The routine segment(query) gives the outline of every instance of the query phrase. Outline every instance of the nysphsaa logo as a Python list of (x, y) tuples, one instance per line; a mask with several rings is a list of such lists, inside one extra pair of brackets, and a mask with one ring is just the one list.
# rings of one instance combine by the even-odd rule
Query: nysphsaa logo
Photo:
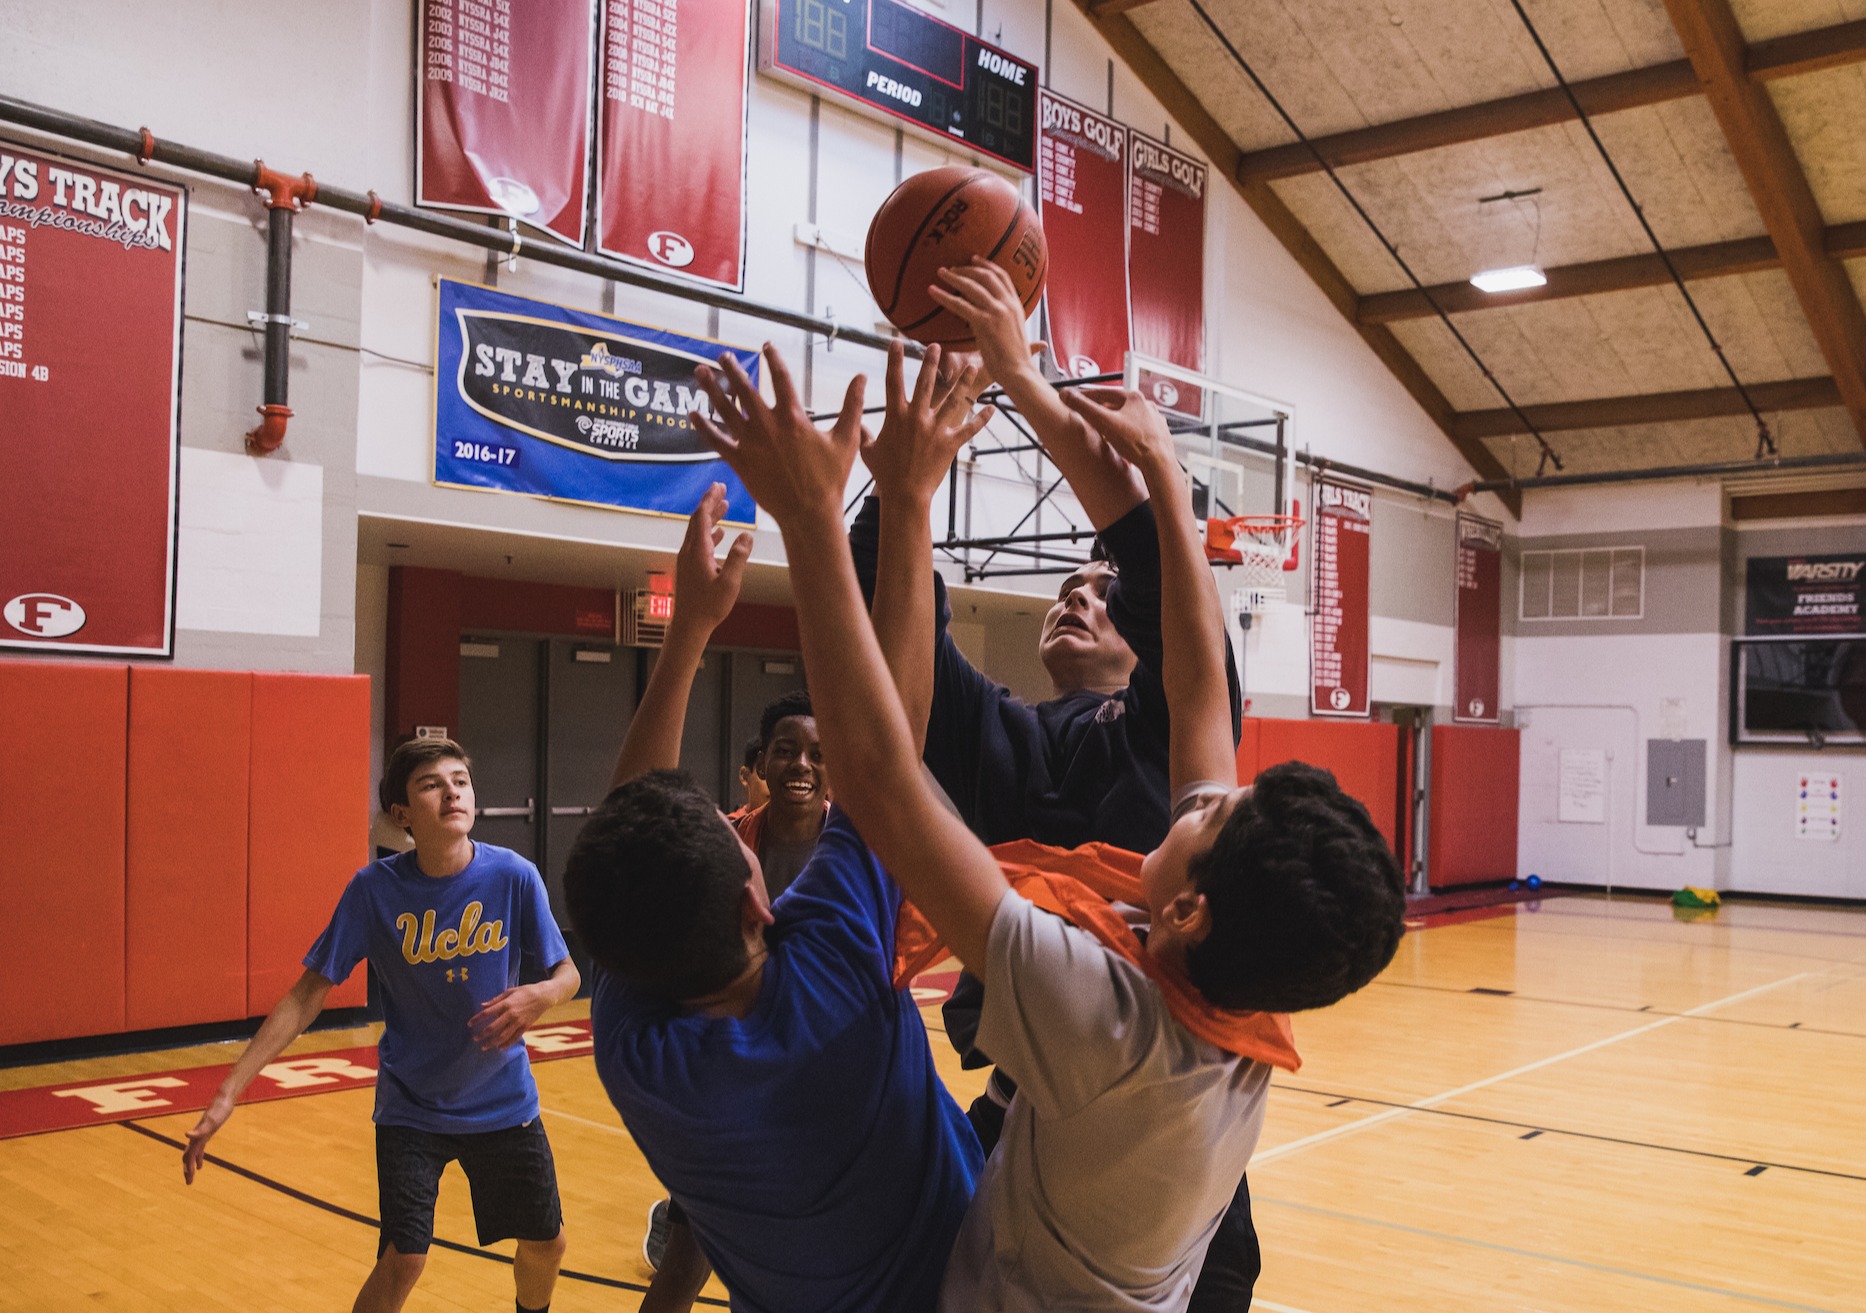
[(684, 268), (691, 264), (695, 257), (695, 250), (691, 242), (678, 233), (664, 230), (651, 233), (646, 242), (650, 253), (656, 260), (672, 268)]
[(85, 625), (87, 617), (82, 607), (76, 601), (57, 595), (37, 593), (22, 595), (9, 600), (0, 612), (9, 626), (18, 631), (36, 638), (53, 639), (65, 637), (77, 632)]

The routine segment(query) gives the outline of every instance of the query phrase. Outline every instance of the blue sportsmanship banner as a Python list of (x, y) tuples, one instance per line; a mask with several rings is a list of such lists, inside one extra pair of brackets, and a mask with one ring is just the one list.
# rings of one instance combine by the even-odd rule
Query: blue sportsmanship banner
[(727, 520), (750, 525), (756, 508), (746, 488), (691, 428), (689, 412), (713, 413), (710, 401), (694, 379), (693, 369), (729, 350), (758, 382), (759, 353), (524, 298), (476, 285), (440, 279), (438, 309), (434, 483), (494, 490), (680, 517), (689, 516), (713, 481), (727, 485)]

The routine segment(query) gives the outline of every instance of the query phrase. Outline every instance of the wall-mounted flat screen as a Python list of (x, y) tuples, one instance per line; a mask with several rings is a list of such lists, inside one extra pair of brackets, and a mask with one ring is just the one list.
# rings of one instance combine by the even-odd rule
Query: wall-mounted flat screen
[(1762, 641), (1736, 639), (1732, 655), (1732, 742), (1740, 744), (1858, 745), (1866, 743), (1866, 634), (1841, 637)]

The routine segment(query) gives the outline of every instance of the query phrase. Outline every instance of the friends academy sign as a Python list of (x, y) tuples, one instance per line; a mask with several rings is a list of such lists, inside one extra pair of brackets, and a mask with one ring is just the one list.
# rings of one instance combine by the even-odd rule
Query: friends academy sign
[(760, 362), (755, 352), (441, 279), (439, 297), (435, 483), (505, 491), (661, 514), (688, 515), (715, 480), (728, 486), (728, 519), (749, 524), (756, 513), (748, 493), (691, 426), (693, 413), (712, 415), (709, 399), (694, 379), (694, 369), (729, 350), (756, 382)]
[(1747, 562), (1746, 593), (1746, 629), (1750, 636), (1785, 635), (1808, 636), (1866, 633), (1866, 618), (1862, 614), (1862, 604), (1866, 599), (1866, 553), (1848, 553), (1832, 555), (1752, 558)]

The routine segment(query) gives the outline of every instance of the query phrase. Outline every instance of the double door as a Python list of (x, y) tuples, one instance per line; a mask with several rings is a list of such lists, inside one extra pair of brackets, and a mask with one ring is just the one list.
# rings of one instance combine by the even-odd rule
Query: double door
[[(466, 637), (461, 644), (459, 741), (471, 756), (479, 814), (474, 837), (516, 851), (533, 861), (544, 875), (555, 915), (569, 934), (562, 887), (564, 861), (589, 815), (605, 795), (617, 755), (659, 650), (527, 635), (491, 634)], [(709, 648), (688, 703), (680, 764), (729, 811), (740, 803), (737, 772), (746, 740), (756, 734), (764, 705), (804, 684), (801, 662), (795, 653)]]

